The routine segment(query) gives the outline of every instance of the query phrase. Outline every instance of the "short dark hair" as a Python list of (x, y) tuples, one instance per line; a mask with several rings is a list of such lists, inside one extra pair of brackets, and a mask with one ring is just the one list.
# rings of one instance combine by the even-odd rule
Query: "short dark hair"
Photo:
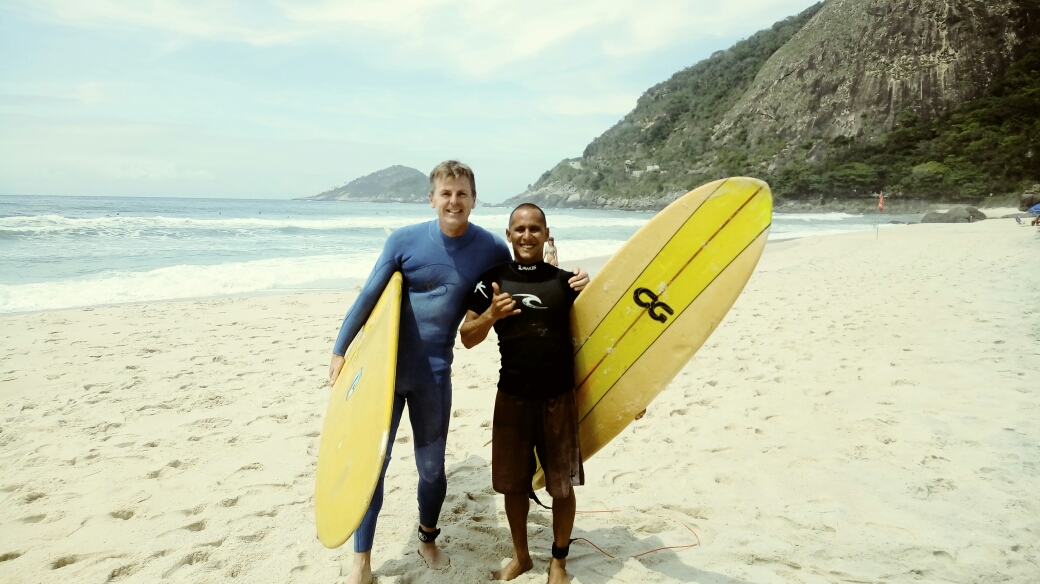
[(544, 227), (548, 228), (546, 216), (543, 210), (538, 206), (532, 203), (522, 203), (515, 208), (510, 214), (509, 219), (508, 226), (511, 230), (513, 216), (516, 212), (522, 209), (533, 209), (537, 211), (541, 214), (543, 225)]

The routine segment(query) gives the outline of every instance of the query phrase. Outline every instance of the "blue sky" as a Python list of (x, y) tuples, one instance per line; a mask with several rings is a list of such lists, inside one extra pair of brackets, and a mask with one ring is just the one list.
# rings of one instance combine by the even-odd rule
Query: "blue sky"
[(807, 0), (712, 1), (508, 2), (493, 0), (386, 0), (381, 2), (168, 0), (0, 0), (0, 194), (287, 198), (310, 195), (397, 163), (427, 171), (439, 161), (455, 157), (475, 167), (479, 198), (494, 203), (518, 193), (563, 158), (580, 156), (585, 146), (630, 110), (641, 93), (676, 72), (814, 3)]

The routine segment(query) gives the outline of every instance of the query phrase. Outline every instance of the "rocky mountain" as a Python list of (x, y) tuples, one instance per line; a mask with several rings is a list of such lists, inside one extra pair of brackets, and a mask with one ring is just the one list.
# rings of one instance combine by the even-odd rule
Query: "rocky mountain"
[(422, 203), (428, 201), (429, 179), (425, 174), (416, 169), (399, 165), (396, 165), (356, 179), (344, 185), (313, 196), (301, 198), (297, 200), (345, 201), (364, 202), (393, 202)]
[(503, 204), (531, 201), (547, 206), (659, 208), (695, 186), (726, 176), (752, 175), (769, 181), (777, 195), (791, 199), (864, 199), (883, 189), (891, 202), (905, 199), (976, 201), (990, 193), (1007, 194), (1040, 180), (1040, 117), (1040, 1), (926, 0), (829, 0), (784, 20), (648, 89), (628, 115), (589, 144), (580, 158), (563, 160), (524, 192)]

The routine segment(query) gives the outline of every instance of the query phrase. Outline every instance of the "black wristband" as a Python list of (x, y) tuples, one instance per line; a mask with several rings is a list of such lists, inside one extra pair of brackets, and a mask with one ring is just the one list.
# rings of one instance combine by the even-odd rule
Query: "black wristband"
[(437, 529), (432, 532), (427, 532), (423, 530), (421, 526), (418, 529), (418, 541), (425, 543), (430, 543), (434, 542), (441, 532), (441, 529)]

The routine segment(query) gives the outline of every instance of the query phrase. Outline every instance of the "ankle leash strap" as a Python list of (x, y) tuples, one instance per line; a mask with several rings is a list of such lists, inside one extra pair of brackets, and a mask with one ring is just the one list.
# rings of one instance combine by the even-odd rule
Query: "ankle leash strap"
[(421, 526), (418, 529), (418, 541), (425, 543), (430, 543), (434, 542), (441, 532), (439, 528), (432, 532), (427, 532), (423, 530)]
[(570, 543), (574, 541), (572, 538), (565, 547), (557, 547), (553, 541), (551, 550), (553, 558), (558, 559), (566, 559), (569, 553)]

